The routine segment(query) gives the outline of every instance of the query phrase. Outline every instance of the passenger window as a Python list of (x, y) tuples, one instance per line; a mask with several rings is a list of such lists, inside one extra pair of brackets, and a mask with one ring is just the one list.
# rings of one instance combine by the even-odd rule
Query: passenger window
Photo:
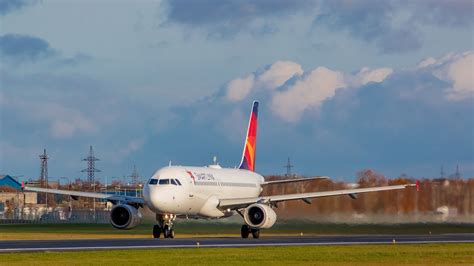
[(176, 179), (177, 184), (180, 186), (181, 186), (181, 184), (179, 180), (180, 179)]
[(160, 185), (166, 185), (170, 184), (170, 180), (168, 179), (160, 179), (159, 182)]
[(174, 180), (176, 179), (171, 179), (171, 184), (176, 185), (177, 185), (176, 181)]
[(158, 179), (150, 179), (149, 184), (152, 185), (156, 185), (158, 183)]

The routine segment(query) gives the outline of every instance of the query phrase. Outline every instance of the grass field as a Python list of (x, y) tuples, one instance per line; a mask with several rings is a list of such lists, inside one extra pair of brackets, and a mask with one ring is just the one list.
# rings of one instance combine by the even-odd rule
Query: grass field
[(121, 265), (154, 265), (158, 264), (177, 265), (189, 264), (198, 265), (314, 265), (400, 265), (406, 264), (415, 265), (474, 265), (474, 244), (438, 244), (404, 245), (392, 245), (329, 246), (283, 247), (235, 248), (205, 248), (171, 249), (127, 250), (103, 251), (71, 252), (25, 253), (0, 254), (0, 265), (75, 265), (80, 264)]
[[(303, 222), (292, 223), (286, 222), (281, 222), (276, 224), (273, 228), (266, 230), (262, 230), (262, 235), (299, 235), (302, 233), (305, 235), (325, 235), (348, 234), (427, 234), (456, 233), (474, 233), (474, 224), (443, 224), (439, 223), (427, 224), (359, 224), (355, 225), (347, 224), (327, 224)], [(53, 239), (110, 238), (147, 238), (151, 237), (152, 224), (141, 224), (137, 228), (130, 230), (120, 230), (114, 229), (110, 224), (37, 224), (33, 225), (0, 225), (0, 240)], [(190, 222), (184, 221), (176, 224), (175, 228), (177, 237), (227, 236), (239, 236), (240, 232), (240, 224), (235, 224), (212, 222)]]

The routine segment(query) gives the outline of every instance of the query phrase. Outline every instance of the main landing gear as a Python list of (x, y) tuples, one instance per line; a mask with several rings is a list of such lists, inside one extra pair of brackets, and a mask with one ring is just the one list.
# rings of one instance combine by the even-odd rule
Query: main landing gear
[(173, 222), (176, 218), (176, 216), (172, 214), (167, 214), (163, 215), (161, 214), (157, 214), (156, 217), (158, 224), (153, 226), (153, 237), (156, 238), (160, 238), (162, 232), (164, 238), (173, 238), (175, 237), (175, 233), (173, 227)]
[(244, 238), (248, 238), (250, 234), (251, 234), (254, 239), (258, 239), (260, 235), (260, 229), (255, 229), (251, 228), (247, 225), (242, 225), (241, 230), (241, 237)]

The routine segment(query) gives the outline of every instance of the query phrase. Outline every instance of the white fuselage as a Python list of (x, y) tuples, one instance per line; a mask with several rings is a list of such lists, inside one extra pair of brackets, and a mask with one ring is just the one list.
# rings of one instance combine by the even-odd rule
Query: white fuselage
[(175, 166), (165, 167), (159, 170), (149, 179), (144, 187), (144, 198), (147, 205), (154, 212), (160, 214), (173, 214), (194, 217), (193, 216), (218, 218), (232, 215), (234, 212), (218, 209), (219, 199), (232, 199), (241, 198), (258, 197), (262, 190), (263, 176), (251, 171), (239, 169), (226, 168), (222, 168), (218, 166), (212, 165), (208, 167), (197, 167)]

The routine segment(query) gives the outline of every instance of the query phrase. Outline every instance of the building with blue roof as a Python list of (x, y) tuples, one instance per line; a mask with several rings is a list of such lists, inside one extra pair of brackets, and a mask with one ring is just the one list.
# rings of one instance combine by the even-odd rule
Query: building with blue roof
[(9, 175), (0, 175), (0, 187), (10, 187), (17, 190), (21, 190), (21, 183), (20, 183), (15, 179)]

